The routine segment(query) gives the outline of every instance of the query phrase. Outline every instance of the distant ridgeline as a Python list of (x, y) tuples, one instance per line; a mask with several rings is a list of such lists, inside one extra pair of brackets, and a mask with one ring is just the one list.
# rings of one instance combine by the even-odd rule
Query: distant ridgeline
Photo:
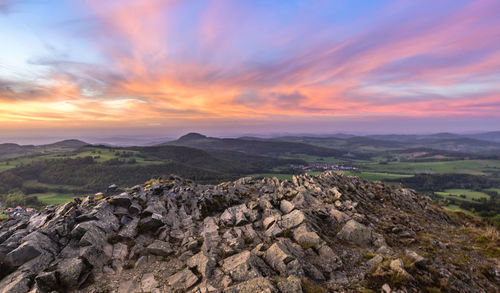
[(76, 140), (69, 140), (47, 145), (35, 146), (22, 146), (15, 144), (0, 144), (0, 200), (11, 206), (19, 205), (39, 208), (45, 204), (61, 204), (77, 196), (94, 193), (113, 183), (129, 187), (152, 178), (174, 174), (204, 183), (217, 183), (238, 178), (242, 176), (291, 178), (293, 174), (331, 169), (341, 169), (349, 175), (355, 175), (371, 180), (381, 180), (392, 186), (406, 186), (427, 194), (444, 206), (484, 217), (495, 223), (500, 224), (499, 198), (500, 186), (500, 133), (490, 133), (466, 136), (447, 133), (428, 135), (384, 135), (356, 136), (341, 134), (329, 136), (287, 136), (264, 139), (253, 137), (229, 138), (215, 138), (196, 133), (190, 133), (176, 140), (149, 147), (114, 147), (102, 145), (92, 145)]

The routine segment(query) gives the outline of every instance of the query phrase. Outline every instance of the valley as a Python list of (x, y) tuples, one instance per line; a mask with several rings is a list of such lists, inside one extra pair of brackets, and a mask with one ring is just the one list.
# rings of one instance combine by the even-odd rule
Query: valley
[[(325, 170), (336, 170), (350, 176), (358, 176), (370, 181), (381, 181), (394, 187), (409, 187), (427, 195), (448, 209), (462, 211), (485, 218), (500, 226), (500, 212), (497, 207), (500, 200), (500, 146), (494, 135), (492, 141), (476, 141), (471, 137), (462, 138), (449, 134), (440, 134), (425, 136), (382, 136), (360, 137), (349, 136), (331, 137), (281, 137), (268, 139), (247, 137), (230, 139), (222, 139), (191, 133), (176, 140), (149, 147), (117, 147), (102, 145), (92, 145), (76, 140), (71, 140), (43, 146), (15, 146), (11, 144), (0, 145), (0, 196), (5, 199), (11, 192), (37, 200), (30, 201), (38, 207), (48, 204), (61, 204), (81, 196), (97, 192), (111, 184), (130, 185), (140, 184), (151, 178), (168, 176), (174, 174), (203, 183), (216, 183), (248, 176), (256, 178), (271, 177), (289, 181), (293, 175), (304, 173), (316, 176)], [(481, 149), (477, 145), (484, 145), (488, 151)]]

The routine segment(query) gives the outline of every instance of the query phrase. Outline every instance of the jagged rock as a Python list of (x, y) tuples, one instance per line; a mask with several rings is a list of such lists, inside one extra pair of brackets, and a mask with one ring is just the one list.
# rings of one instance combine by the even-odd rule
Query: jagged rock
[(426, 262), (425, 258), (421, 256), (414, 251), (410, 250), (406, 250), (406, 254), (412, 258), (414, 259), (414, 263), (417, 267), (421, 268), (425, 268)]
[(269, 265), (275, 270), (282, 274), (286, 274), (290, 271), (288, 265), (295, 259), (284, 245), (280, 243), (275, 243), (264, 253), (264, 258)]
[(140, 290), (138, 282), (135, 280), (127, 280), (119, 284), (118, 291), (116, 292), (121, 293), (125, 293), (138, 292)]
[(270, 270), (264, 262), (263, 260), (249, 251), (244, 251), (240, 253), (229, 257), (223, 260), (222, 269), (231, 276), (233, 280), (238, 281), (245, 281), (254, 278), (262, 276), (271, 275)]
[(281, 293), (301, 293), (303, 292), (302, 287), (301, 280), (298, 278), (294, 276), (290, 276), (285, 279), (280, 281), (279, 281), (277, 285)]
[(79, 288), (82, 283), (86, 280), (90, 272), (89, 271), (90, 267), (85, 261), (79, 258), (75, 258), (73, 259), (65, 259), (57, 265), (57, 271), (59, 278), (58, 277), (61, 286), (67, 289), (75, 289)]
[(143, 276), (141, 282), (141, 288), (143, 292), (152, 292), (159, 284), (152, 273), (148, 273)]
[(112, 255), (113, 259), (117, 260), (122, 261), (127, 257), (128, 253), (128, 246), (123, 243), (118, 243), (113, 246), (113, 248)]
[(199, 252), (188, 260), (187, 263), (188, 267), (192, 269), (196, 268), (198, 272), (200, 272), (204, 278), (208, 278), (211, 277), (213, 269), (215, 268), (216, 264), (216, 262), (214, 258), (206, 255), (205, 254), (204, 252)]
[(301, 224), (305, 219), (305, 215), (299, 210), (295, 210), (288, 214), (283, 216), (281, 221), (280, 222), (280, 226), (284, 228), (285, 229), (290, 229), (295, 227)]
[(132, 197), (127, 193), (125, 192), (118, 195), (111, 197), (110, 200), (109, 200), (111, 204), (117, 206), (127, 208), (131, 205)]
[(263, 227), (264, 229), (268, 229), (270, 225), (272, 225), (276, 220), (275, 216), (270, 216), (266, 217), (263, 221)]
[(24, 293), (29, 291), (31, 286), (32, 281), (31, 280), (32, 276), (28, 273), (20, 271), (16, 271), (11, 274), (3, 278), (0, 282), (0, 292), (17, 293)]
[(287, 214), (291, 212), (295, 207), (292, 203), (287, 200), (282, 200), (280, 203), (280, 210), (285, 214)]
[(185, 290), (189, 288), (195, 284), (199, 279), (189, 268), (187, 268), (175, 274), (167, 279), (167, 283), (175, 290)]
[(168, 243), (164, 241), (156, 240), (154, 242), (147, 247), (148, 252), (154, 255), (161, 256), (167, 256), (173, 253), (174, 252), (169, 243)]
[(245, 204), (242, 204), (237, 206), (231, 207), (225, 210), (223, 214), (220, 217), (220, 221), (224, 224), (228, 226), (232, 226), (233, 225), (238, 226), (244, 224), (248, 222), (246, 218), (245, 214), (248, 213), (248, 209)]
[[(482, 256), (480, 245), (471, 251), (462, 249), (463, 241), (474, 243), (477, 227), (471, 228), (466, 219), (449, 216), (427, 198), (410, 191), (392, 189), (380, 183), (371, 183), (355, 177), (344, 177), (330, 171), (317, 176), (299, 175), (294, 177), (294, 182), (271, 179), (248, 179), (214, 185), (200, 185), (174, 176), (156, 180), (151, 184), (124, 190), (128, 193), (88, 197), (82, 201), (76, 200), (62, 206), (47, 207), (41, 214), (25, 215), (0, 222), (0, 291), (34, 292), (51, 291), (68, 292), (75, 290), (85, 293), (108, 292), (239, 292), (301, 292), (306, 278), (330, 291), (343, 292), (367, 283), (375, 291), (380, 292), (384, 283), (392, 285), (394, 274), (403, 275), (406, 281), (393, 288), (392, 292), (418, 292), (423, 288), (449, 286), (447, 290), (457, 292), (499, 292), (500, 270), (489, 260)], [(450, 263), (455, 252), (475, 262)], [(411, 268), (411, 276), (405, 269), (399, 257)], [(425, 251), (425, 259), (415, 251)]]
[(283, 231), (283, 229), (277, 224), (279, 223), (275, 223), (265, 231), (265, 236), (270, 237), (274, 237), (280, 235)]
[(138, 218), (134, 218), (122, 227), (118, 234), (120, 237), (125, 238), (131, 239), (135, 238), (138, 232), (137, 229), (139, 223), (139, 219)]
[(162, 218), (163, 217), (159, 214), (152, 214), (151, 216), (141, 219), (138, 224), (138, 229), (143, 232), (154, 231), (159, 228), (163, 225)]
[(294, 240), (301, 244), (309, 245), (315, 247), (319, 245), (321, 240), (321, 238), (314, 232), (310, 232), (308, 231), (306, 226), (305, 225), (301, 225), (293, 231), (293, 236)]
[(55, 271), (52, 271), (48, 272), (44, 272), (39, 274), (35, 279), (36, 284), (39, 289), (44, 292), (51, 292), (57, 290), (59, 286), (57, 272)]
[(347, 241), (351, 242), (362, 247), (370, 247), (374, 246), (376, 247), (380, 247), (385, 244), (385, 242), (380, 234), (376, 233), (370, 228), (353, 220), (348, 221), (337, 235), (338, 238)]
[(368, 261), (367, 260), (367, 265), (371, 267), (380, 263), (383, 261), (383, 257), (381, 255), (377, 255), (375, 256)]
[(277, 292), (276, 288), (271, 281), (267, 279), (262, 277), (258, 277), (228, 288), (224, 289), (224, 293), (252, 293), (256, 292), (269, 293)]
[(390, 293), (392, 292), (390, 286), (388, 284), (384, 284), (381, 289), (381, 292), (384, 293)]
[(394, 271), (406, 277), (409, 277), (409, 275), (407, 271), (405, 270), (403, 261), (400, 259), (395, 259), (390, 262), (390, 268)]

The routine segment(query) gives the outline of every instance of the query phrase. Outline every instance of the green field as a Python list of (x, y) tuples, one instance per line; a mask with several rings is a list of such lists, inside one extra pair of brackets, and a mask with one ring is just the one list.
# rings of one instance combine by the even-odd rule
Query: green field
[(491, 172), (500, 171), (500, 160), (461, 160), (459, 161), (426, 162), (391, 162), (387, 164), (380, 164), (374, 163), (364, 164), (363, 167), (370, 170), (392, 173), (412, 174), (423, 173), (433, 174), (458, 173), (476, 175), (486, 175)]
[(499, 195), (500, 193), (500, 188), (491, 188), (487, 189), (484, 190), (488, 191), (493, 191), (498, 193)]
[[(156, 164), (161, 164), (164, 162), (158, 161), (152, 161), (146, 160), (140, 156), (140, 151), (101, 148), (95, 147), (86, 147), (77, 153), (73, 152), (67, 152), (55, 154), (39, 155), (31, 157), (23, 157), (10, 160), (0, 161), (0, 172), (12, 169), (18, 166), (25, 165), (41, 161), (57, 159), (73, 159), (77, 158), (92, 157), (96, 163), (104, 163), (107, 161), (114, 159), (119, 159), (127, 161), (129, 159), (134, 159), (135, 163), (132, 165), (142, 166)], [(133, 154), (129, 157), (121, 157), (119, 154), (124, 152)]]
[(472, 212), (465, 210), (456, 205), (448, 205), (443, 207), (445, 208), (445, 209), (457, 212), (462, 212), (466, 214), (471, 216), (475, 216)]
[(402, 178), (406, 178), (411, 177), (414, 175), (404, 174), (385, 173), (381, 172), (369, 172), (363, 171), (357, 172), (345, 171), (344, 174), (348, 176), (357, 176), (371, 181), (380, 180), (388, 180)]
[(33, 196), (37, 196), (40, 201), (46, 204), (59, 205), (73, 200), (75, 196), (72, 194), (51, 193), (41, 193), (39, 194), (32, 194)]
[[(446, 198), (462, 200), (467, 201), (472, 201), (475, 199), (480, 199), (482, 198), (489, 199), (489, 195), (485, 194), (486, 193), (471, 190), (463, 189), (448, 189), (443, 192), (436, 192), (436, 194), (440, 195)], [(465, 198), (460, 197), (460, 195), (465, 195)]]

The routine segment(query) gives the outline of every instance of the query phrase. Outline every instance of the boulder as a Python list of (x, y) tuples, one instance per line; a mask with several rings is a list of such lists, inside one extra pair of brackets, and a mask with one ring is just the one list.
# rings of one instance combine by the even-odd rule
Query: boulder
[(249, 212), (249, 211), (245, 204), (241, 204), (241, 205), (234, 206), (229, 208), (224, 211), (220, 217), (220, 220), (224, 225), (229, 226), (234, 226), (232, 225), (238, 226), (244, 224), (246, 224), (248, 221), (245, 215), (245, 214)]
[(0, 292), (17, 293), (25, 293), (29, 291), (31, 286), (33, 276), (29, 273), (20, 271), (15, 271), (1, 280), (0, 283)]
[(153, 243), (148, 246), (147, 247), (147, 251), (151, 254), (159, 256), (167, 256), (173, 253), (174, 251), (171, 247), (169, 243), (164, 241), (159, 240), (155, 240)]
[(55, 271), (51, 271), (49, 272), (43, 272), (38, 275), (35, 279), (36, 284), (39, 289), (44, 292), (50, 292), (58, 290), (59, 286), (58, 281), (58, 273)]
[(298, 277), (294, 276), (290, 276), (285, 279), (280, 281), (279, 281), (277, 285), (281, 293), (303, 293), (301, 281)]
[(127, 280), (123, 282), (121, 282), (118, 288), (117, 292), (120, 293), (132, 293), (139, 292), (141, 291), (138, 283), (136, 280), (132, 279), (133, 280)]
[(115, 260), (123, 261), (127, 256), (128, 254), (128, 246), (123, 243), (117, 243), (113, 246), (112, 257)]
[(204, 252), (200, 252), (190, 258), (186, 263), (189, 268), (194, 269), (194, 268), (199, 272), (201, 273), (204, 278), (208, 278), (211, 277), (213, 269), (215, 268), (216, 264), (216, 262), (214, 258), (210, 256), (207, 256)]
[(288, 273), (287, 265), (295, 259), (286, 248), (282, 244), (278, 243), (274, 243), (264, 254), (264, 258), (269, 265), (275, 270), (279, 272), (284, 275)]
[(271, 274), (271, 271), (262, 259), (255, 255), (249, 251), (245, 251), (229, 257), (223, 260), (222, 268), (224, 272), (230, 275), (233, 280), (238, 281), (244, 281), (258, 277), (269, 275)]
[(319, 245), (321, 241), (321, 238), (314, 232), (309, 232), (306, 226), (305, 225), (301, 225), (293, 231), (293, 237), (295, 241), (302, 245), (306, 245), (310, 246), (315, 247)]
[(285, 214), (287, 214), (291, 212), (295, 207), (290, 201), (286, 200), (282, 200), (280, 203), (280, 210)]
[(280, 226), (284, 229), (290, 229), (296, 227), (302, 223), (305, 219), (305, 215), (299, 210), (295, 210), (288, 214), (283, 216), (281, 221), (280, 222)]
[(279, 292), (271, 281), (267, 279), (262, 277), (258, 277), (230, 287), (223, 290), (224, 293), (252, 293), (256, 292), (269, 293)]
[(162, 216), (159, 214), (152, 214), (151, 216), (144, 218), (140, 220), (138, 225), (139, 231), (144, 232), (154, 232), (163, 225)]
[(125, 192), (118, 195), (111, 197), (109, 201), (112, 205), (121, 207), (125, 208), (129, 208), (130, 204), (131, 206), (132, 197), (127, 193)]
[(10, 252), (6, 255), (4, 260), (5, 264), (12, 268), (15, 268), (20, 266), (29, 260), (33, 259), (41, 254), (41, 250), (39, 246), (35, 243), (31, 241), (23, 243), (17, 248)]
[(338, 238), (355, 244), (361, 247), (382, 247), (385, 243), (381, 234), (376, 233), (370, 228), (353, 220), (349, 220), (337, 235)]
[(67, 289), (78, 289), (83, 282), (85, 282), (90, 272), (90, 267), (87, 262), (80, 258), (74, 258), (70, 259), (65, 259), (58, 263), (56, 270), (58, 274), (61, 286)]
[(147, 273), (142, 276), (141, 283), (141, 288), (143, 292), (153, 292), (153, 290), (157, 288), (159, 284), (159, 282), (157, 281), (152, 273)]
[(186, 290), (195, 284), (199, 279), (189, 268), (187, 268), (167, 278), (167, 283), (175, 290)]

